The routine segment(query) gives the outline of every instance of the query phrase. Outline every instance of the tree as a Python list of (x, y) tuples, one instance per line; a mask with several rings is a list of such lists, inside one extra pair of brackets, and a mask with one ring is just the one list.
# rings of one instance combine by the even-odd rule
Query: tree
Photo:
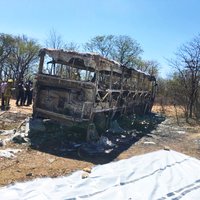
[(88, 42), (84, 45), (84, 49), (88, 51), (95, 52), (96, 52), (103, 56), (117, 61), (122, 64), (127, 66), (131, 66), (135, 65), (136, 61), (139, 57), (139, 56), (143, 51), (137, 41), (128, 36), (120, 35), (121, 36), (108, 35), (105, 35), (101, 36), (97, 36), (93, 38)]
[(159, 63), (157, 61), (149, 60), (145, 60), (147, 61), (140, 59), (142, 58), (138, 58), (134, 60), (133, 66), (137, 69), (147, 73), (153, 76), (158, 77), (158, 71)]
[(105, 36), (106, 35), (102, 36), (97, 36), (91, 39), (90, 40), (89, 42), (85, 43), (84, 48), (86, 51), (95, 52), (96, 52), (105, 57), (111, 57), (111, 54), (114, 42), (114, 37), (113, 35), (109, 35)]
[(24, 36), (18, 36), (14, 38), (15, 40), (15, 42), (13, 50), (8, 59), (6, 60), (5, 65), (7, 70), (6, 72), (6, 76), (12, 78), (18, 82), (26, 77), (31, 70), (33, 70), (33, 68), (37, 62), (38, 60), (38, 54), (40, 46), (39, 46), (35, 40), (27, 38), (27, 37), (23, 35)]
[(62, 49), (64, 47), (64, 43), (62, 39), (61, 35), (58, 34), (55, 30), (56, 29), (51, 29), (49, 33), (48, 38), (45, 43), (46, 43), (46, 47), (56, 49)]
[(173, 66), (176, 71), (176, 76), (175, 76), (179, 83), (181, 84), (179, 88), (178, 87), (176, 92), (181, 89), (182, 93), (179, 97), (176, 94), (176, 99), (178, 98), (185, 99), (186, 117), (190, 117), (190, 118), (197, 112), (199, 108), (194, 105), (197, 105), (199, 101), (199, 97), (200, 75), (200, 35), (197, 35), (192, 41), (182, 45), (176, 54), (176, 59), (171, 60), (170, 62), (171, 66)]
[(0, 36), (0, 80), (4, 79), (5, 77), (5, 71), (6, 71), (4, 63), (5, 63), (6, 59), (8, 59), (9, 55), (12, 53), (14, 46), (14, 40), (12, 36), (7, 34), (1, 33)]
[(135, 61), (143, 51), (140, 46), (138, 42), (137, 44), (137, 41), (128, 36), (121, 35), (116, 37), (115, 37), (113, 46), (111, 54), (112, 58), (113, 59), (119, 62), (124, 65), (129, 66), (134, 66), (132, 65), (136, 62)]
[(73, 42), (67, 42), (65, 43), (62, 38), (62, 36), (53, 29), (51, 30), (50, 31), (48, 37), (45, 43), (47, 48), (60, 49), (64, 49), (70, 51), (78, 51), (80, 47), (79, 46), (79, 45)]
[(64, 49), (70, 51), (78, 51), (80, 47), (79, 46), (79, 45), (73, 42), (68, 42), (70, 43), (65, 43), (64, 45)]

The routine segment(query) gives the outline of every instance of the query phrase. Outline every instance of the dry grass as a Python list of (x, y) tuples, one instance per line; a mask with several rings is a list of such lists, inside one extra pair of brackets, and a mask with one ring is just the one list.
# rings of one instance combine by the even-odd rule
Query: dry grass
[(168, 117), (183, 117), (184, 115), (184, 111), (182, 107), (180, 106), (178, 106), (174, 107), (173, 105), (169, 105), (161, 106), (159, 104), (155, 104), (153, 107), (153, 110), (152, 111), (156, 113), (160, 113), (163, 114)]
[(28, 114), (29, 115), (30, 114), (31, 116), (32, 112), (32, 105), (30, 106), (16, 106), (16, 100), (12, 99), (10, 101), (10, 107), (9, 111), (12, 112), (19, 112), (24, 114)]

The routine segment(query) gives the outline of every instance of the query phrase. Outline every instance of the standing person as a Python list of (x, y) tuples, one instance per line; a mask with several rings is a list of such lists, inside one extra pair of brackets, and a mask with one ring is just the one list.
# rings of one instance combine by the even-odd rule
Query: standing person
[(24, 86), (25, 92), (24, 101), (24, 105), (29, 106), (30, 104), (29, 103), (30, 99), (29, 101), (31, 92), (31, 86), (30, 81), (27, 81), (25, 84), (25, 88)]
[(17, 87), (18, 91), (17, 90), (18, 93), (17, 94), (16, 105), (19, 106), (19, 102), (20, 102), (20, 106), (23, 106), (24, 102), (24, 85), (23, 81), (20, 81)]
[(30, 88), (30, 92), (28, 98), (28, 103), (26, 104), (31, 105), (32, 104), (33, 94), (33, 84), (30, 80), (29, 82)]
[(1, 109), (3, 110), (5, 107), (5, 98), (4, 94), (7, 86), (7, 82), (6, 81), (2, 81), (1, 86), (0, 84), (1, 98)]
[(9, 109), (10, 107), (10, 100), (12, 93), (13, 88), (14, 90), (13, 85), (13, 80), (12, 79), (8, 79), (6, 89), (5, 87), (4, 97), (5, 101), (5, 105), (6, 109)]

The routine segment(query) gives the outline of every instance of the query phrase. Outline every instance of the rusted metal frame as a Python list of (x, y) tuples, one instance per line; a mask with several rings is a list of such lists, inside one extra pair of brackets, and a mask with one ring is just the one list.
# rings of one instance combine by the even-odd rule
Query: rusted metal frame
[(101, 103), (101, 107), (104, 108), (104, 107), (103, 103), (106, 98), (107, 98), (110, 93), (111, 92), (107, 92), (103, 97), (100, 96), (99, 91), (97, 91), (97, 95), (99, 99), (100, 105)]
[[(126, 100), (127, 94), (124, 98), (123, 96), (124, 103), (123, 104), (123, 113), (126, 114), (127, 112), (127, 107), (126, 102), (127, 104), (127, 98)], [(127, 90), (123, 90), (123, 91), (122, 95), (124, 92), (124, 91), (128, 91)]]
[(138, 91), (131, 91), (134, 93), (133, 98), (137, 95)]
[(148, 101), (145, 105), (144, 112), (143, 114), (145, 114), (147, 110), (148, 106)]
[(72, 65), (70, 67), (69, 79), (72, 79), (73, 81), (72, 76), (72, 70), (74, 67), (75, 59), (74, 57)]
[(56, 63), (54, 62), (52, 63), (53, 67), (53, 75), (56, 75)]
[[(124, 67), (124, 65), (122, 69), (122, 73), (121, 86), (120, 93), (122, 97), (124, 90), (124, 84), (125, 72), (126, 72)], [(121, 109), (121, 114), (126, 113), (126, 107), (124, 103), (123, 102), (122, 111)]]
[(112, 103), (112, 91), (113, 77), (113, 66), (112, 65), (110, 66), (111, 70), (110, 80), (109, 87), (109, 92), (108, 90), (109, 96), (109, 106), (111, 109)]
[[(95, 83), (96, 87), (92, 89), (95, 90), (93, 101), (93, 105), (96, 103), (95, 100), (95, 96), (98, 95), (102, 108), (105, 107), (105, 109), (102, 109), (97, 112), (107, 112), (111, 111), (112, 115), (116, 110), (112, 108), (116, 106), (116, 102), (118, 102), (120, 96), (116, 96), (115, 100), (113, 97), (113, 92), (116, 92), (116, 90), (113, 90), (113, 70), (115, 70), (114, 65), (112, 65), (116, 63), (109, 64), (107, 63), (103, 63), (107, 65), (105, 65), (105, 69), (110, 71), (109, 89), (105, 92), (108, 92), (102, 97), (101, 97), (98, 89), (99, 75), (99, 71), (95, 69), (96, 77)], [(132, 96), (132, 91), (129, 91), (129, 94), (125, 93), (125, 99), (129, 98), (129, 101), (137, 95), (139, 96), (137, 97), (142, 99), (137, 99), (139, 104), (143, 102), (147, 102), (146, 95), (147, 97), (147, 92), (143, 91), (137, 91), (139, 90), (143, 90), (144, 88), (144, 74), (142, 74), (138, 71), (137, 73), (136, 71), (138, 81), (136, 82), (137, 84), (137, 89)], [(122, 74), (120, 94), (122, 94), (124, 85), (123, 78), (124, 80), (124, 74), (123, 69)], [(155, 83), (152, 83), (152, 86), (151, 97), (155, 96), (155, 87), (156, 89)], [(131, 89), (133, 89), (132, 85), (133, 83), (133, 71), (131, 70), (130, 82), (131, 84)], [(84, 111), (84, 103), (82, 107), (81, 119), (83, 119)], [(62, 79), (58, 79), (58, 85), (62, 86)], [(98, 66), (98, 69), (104, 69), (104, 66), (101, 67), (99, 63), (94, 67)], [(108, 100), (105, 102), (106, 106), (103, 106), (103, 101), (109, 96)], [(69, 64), (70, 68), (70, 70), (74, 64), (75, 60), (76, 59), (74, 59), (72, 64)], [(91, 111), (91, 115), (96, 112), (96, 110)], [(116, 67), (120, 67), (117, 64)], [(146, 110), (147, 105), (144, 109)], [(44, 56), (43, 58), (43, 63), (44, 61)], [(70, 87), (70, 83), (67, 87), (69, 86)], [(74, 87), (74, 84), (71, 86)], [(86, 71), (88, 72), (88, 68)], [(122, 111), (123, 107), (121, 107)], [(42, 61), (41, 59), (40, 62)], [(72, 72), (71, 70), (69, 71)], [(140, 87), (141, 84), (141, 89)], [(93, 107), (95, 110), (94, 106)]]
[(157, 84), (156, 81), (152, 81), (152, 85), (151, 94), (152, 99), (154, 100), (156, 91)]
[(143, 93), (144, 95), (143, 91), (140, 91), (139, 100), (141, 103), (143, 99)]
[[(42, 74), (43, 70), (44, 61), (45, 53), (46, 52), (42, 51), (39, 53), (40, 60), (39, 65), (38, 74)], [(35, 113), (36, 116), (36, 112), (35, 111), (38, 104), (38, 98), (37, 98), (39, 90), (39, 85), (37, 84), (35, 85), (34, 100), (33, 110), (34, 112), (32, 113)]]
[(116, 90), (112, 90), (112, 93), (115, 93), (113, 92), (118, 93), (118, 97), (117, 95), (116, 101), (113, 97), (112, 100), (112, 108), (113, 106), (116, 107), (117, 106), (119, 101), (121, 97), (121, 92), (120, 91), (118, 92)]
[(60, 64), (61, 66), (59, 71), (61, 79), (63, 76), (63, 64)]
[[(73, 84), (76, 85), (80, 86), (82, 88), (94, 89), (94, 85), (92, 83), (88, 82), (84, 82), (84, 83), (80, 81), (73, 80), (69, 80), (65, 79), (52, 76), (51, 76), (44, 74), (40, 74), (42, 75), (38, 75), (38, 79), (39, 79), (38, 81), (43, 83), (44, 84), (51, 86), (51, 84), (54, 86), (58, 85), (59, 87), (63, 86), (63, 88), (68, 87), (70, 87), (71, 88)], [(53, 83), (50, 82), (52, 81)]]
[(111, 108), (107, 108), (99, 110), (95, 110), (95, 113), (107, 112), (112, 111), (120, 111), (124, 108), (122, 107), (115, 107)]
[[(99, 77), (100, 61), (100, 56), (95, 56), (94, 59), (96, 66), (95, 64), (95, 69), (94, 74), (95, 72), (94, 76), (96, 76), (95, 81), (95, 87), (94, 91), (95, 90), (93, 94), (94, 94), (93, 99), (93, 103), (92, 101), (93, 105), (93, 108), (91, 110), (90, 117), (90, 121), (93, 121), (95, 108), (94, 106), (96, 103), (96, 95), (98, 95), (101, 100), (98, 90), (99, 81)], [(101, 101), (100, 101), (102, 108), (103, 106), (103, 105)]]
[(145, 75), (143, 73), (142, 75), (141, 79), (142, 77), (141, 84), (142, 82), (141, 89), (144, 90), (144, 85)]
[(121, 93), (123, 91), (124, 87), (124, 75), (125, 71), (123, 66), (122, 68), (122, 72), (121, 81)]
[[(40, 78), (44, 80), (39, 80), (43, 82), (43, 85), (49, 86), (50, 81), (48, 81), (54, 79), (58, 81), (57, 84), (61, 86), (62, 85), (64, 90), (64, 87), (65, 89), (64, 85), (65, 84), (60, 82), (64, 80), (63, 79), (57, 78), (51, 77), (53, 76), (48, 77), (47, 75), (43, 75), (41, 76), (45, 76)], [(78, 111), (82, 112), (84, 110), (80, 109), (82, 108), (76, 107), (73, 112), (74, 112), (74, 116), (76, 112), (77, 114), (77, 110)], [(77, 81), (73, 81), (73, 82), (78, 84), (84, 86), (84, 84), (80, 83)], [(71, 96), (69, 92), (69, 102), (73, 103), (71, 100)], [(72, 83), (72, 81), (65, 80), (66, 84), (67, 83)], [(75, 120), (76, 122), (76, 118), (75, 116), (72, 117), (74, 122)], [(69, 85), (71, 88), (71, 84)], [(42, 78), (47, 78), (45, 79)], [(54, 85), (55, 87), (55, 82)], [(57, 87), (59, 87), (58, 85)]]
[(133, 91), (129, 91), (127, 95), (126, 94), (125, 99), (126, 103), (124, 104), (125, 106), (124, 112), (127, 113), (127, 106), (128, 108), (127, 104), (128, 106), (127, 102), (128, 104), (128, 99), (131, 95)]
[(110, 91), (109, 89), (102, 99), (102, 103), (110, 94)]
[(140, 101), (141, 103), (145, 103), (145, 97), (147, 93), (147, 91), (141, 91), (140, 97), (139, 95)]
[(41, 115), (45, 115), (54, 117), (55, 121), (57, 119), (62, 119), (64, 121), (80, 122), (86, 121), (86, 122), (90, 120), (88, 119), (81, 119), (77, 118), (74, 120), (73, 116), (68, 116), (61, 114), (50, 111), (45, 110), (40, 108), (36, 108), (36, 111)]
[(103, 103), (103, 101), (98, 91), (97, 93), (97, 97), (98, 95), (99, 101), (100, 102), (102, 109), (104, 107), (102, 101)]
[(146, 91), (144, 95), (144, 100), (145, 106), (143, 115), (144, 114), (148, 111), (146, 110), (150, 108), (151, 101), (151, 98), (149, 98), (149, 95), (152, 95), (148, 92), (150, 91)]
[(133, 72), (131, 69), (131, 76), (130, 80), (131, 84), (131, 89), (132, 91), (133, 80), (133, 76), (132, 78)]
[[(83, 106), (84, 104), (82, 106), (82, 110), (81, 108), (80, 110), (78, 106), (74, 107), (73, 113), (74, 111), (73, 116), (73, 121), (76, 122), (77, 120), (75, 119), (79, 119), (79, 118), (80, 117), (76, 118), (76, 115), (75, 115), (77, 111), (81, 111), (80, 112), (83, 110)], [(82, 120), (84, 119), (82, 118), (80, 119)], [(82, 112), (81, 115), (82, 117)]]
[(149, 94), (149, 91), (145, 91), (145, 93), (146, 93), (144, 97), (146, 98)]
[[(97, 95), (99, 98), (102, 108), (106, 107), (103, 105), (103, 100), (104, 102), (107, 97), (108, 97), (109, 93), (109, 89), (105, 90), (99, 89), (99, 84), (100, 86), (99, 81), (98, 79), (97, 91)], [(107, 92), (102, 98), (99, 93), (101, 91)], [(103, 78), (105, 78), (105, 72), (104, 70), (102, 76), (103, 74)], [(103, 68), (103, 66), (100, 66), (100, 68)], [(108, 99), (106, 102), (109, 103)]]
[(85, 104), (83, 103), (81, 114), (81, 119), (83, 119), (84, 114)]
[[(74, 57), (72, 65), (70, 67), (69, 79), (72, 80), (77, 81), (72, 78), (72, 71), (74, 68), (75, 59)], [(78, 107), (74, 107), (73, 110), (74, 115), (73, 117), (74, 121), (73, 119), (74, 123), (76, 119), (75, 114), (78, 109)], [(81, 120), (83, 115), (83, 110), (84, 104), (82, 105), (82, 109), (78, 110), (81, 112)], [(72, 103), (74, 102), (72, 102), (71, 91), (69, 94), (69, 102)]]
[[(128, 108), (127, 103), (127, 98), (130, 96), (131, 92), (130, 90), (128, 93), (124, 98), (125, 103), (124, 103), (123, 107), (123, 111), (126, 115), (127, 111), (127, 106)], [(123, 83), (122, 89), (123, 88), (122, 94), (123, 92), (124, 91), (128, 91), (126, 90), (128, 89), (124, 90), (125, 88), (124, 89), (125, 85), (125, 83), (126, 82), (122, 81)], [(131, 69), (131, 73), (130, 77), (126, 77), (131, 79), (130, 80), (132, 85), (132, 71)], [(123, 76), (124, 79), (125, 75), (124, 77), (125, 74), (124, 73), (126, 73), (126, 70), (123, 70), (123, 73), (122, 72)], [(127, 72), (128, 74), (128, 71)]]
[(43, 51), (41, 51), (39, 55), (40, 58), (39, 67), (38, 73), (41, 74), (43, 70), (43, 66), (44, 62), (45, 52)]
[(137, 77), (137, 88), (138, 92), (140, 90), (139, 86), (140, 88), (140, 74), (138, 72)]
[(140, 98), (140, 92), (138, 90), (136, 94), (134, 97), (137, 97), (135, 98), (135, 102), (138, 106), (138, 102)]
[(151, 90), (151, 84), (152, 80), (151, 82), (148, 78), (148, 90)]
[(39, 85), (37, 84), (35, 85), (34, 94), (33, 93), (34, 97), (33, 95), (34, 100), (33, 109), (34, 117), (36, 117), (36, 112), (35, 112), (38, 105), (38, 100), (37, 96), (38, 98)]

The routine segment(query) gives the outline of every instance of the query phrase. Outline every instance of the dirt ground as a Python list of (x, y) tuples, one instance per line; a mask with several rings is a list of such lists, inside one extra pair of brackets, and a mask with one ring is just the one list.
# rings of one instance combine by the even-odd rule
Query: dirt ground
[[(65, 148), (62, 148), (62, 143), (54, 143), (56, 144), (49, 143), (48, 148), (37, 148), (37, 146), (31, 146), (27, 143), (20, 144), (9, 141), (0, 147), (0, 150), (4, 150), (10, 148), (19, 150), (20, 151), (10, 158), (0, 157), (0, 186), (4, 186), (10, 184), (21, 181), (29, 180), (40, 177), (54, 177), (66, 175), (78, 170), (82, 170), (85, 168), (90, 168), (94, 165), (129, 158), (133, 156), (142, 154), (162, 149), (170, 150), (174, 150), (200, 159), (200, 125), (195, 121), (191, 121), (191, 123), (186, 123), (182, 117), (181, 119), (182, 109), (175, 110), (172, 106), (165, 106), (164, 110), (159, 106), (154, 106), (153, 111), (159, 115), (153, 115), (161, 120), (145, 132), (146, 127), (143, 121), (139, 121), (144, 125), (144, 130), (139, 130), (135, 131), (134, 128), (128, 132), (131, 137), (131, 143), (122, 142), (117, 144), (123, 146), (123, 148), (118, 148), (114, 155), (108, 159), (109, 153), (107, 154), (107, 158), (102, 163), (100, 160), (101, 155), (96, 155), (100, 158), (95, 157), (94, 155), (88, 159), (88, 157), (72, 152)], [(24, 107), (15, 107), (15, 100), (11, 100), (11, 108), (7, 111), (0, 111), (0, 139), (2, 140), (6, 138), (6, 136), (1, 134), (6, 130), (11, 130), (9, 131), (17, 130), (22, 124), (27, 117), (31, 117), (32, 111), (32, 107), (22, 106)], [(57, 154), (55, 150), (59, 148), (59, 154)], [(134, 136), (136, 132), (138, 136)], [(177, 112), (179, 116), (177, 119)]]

